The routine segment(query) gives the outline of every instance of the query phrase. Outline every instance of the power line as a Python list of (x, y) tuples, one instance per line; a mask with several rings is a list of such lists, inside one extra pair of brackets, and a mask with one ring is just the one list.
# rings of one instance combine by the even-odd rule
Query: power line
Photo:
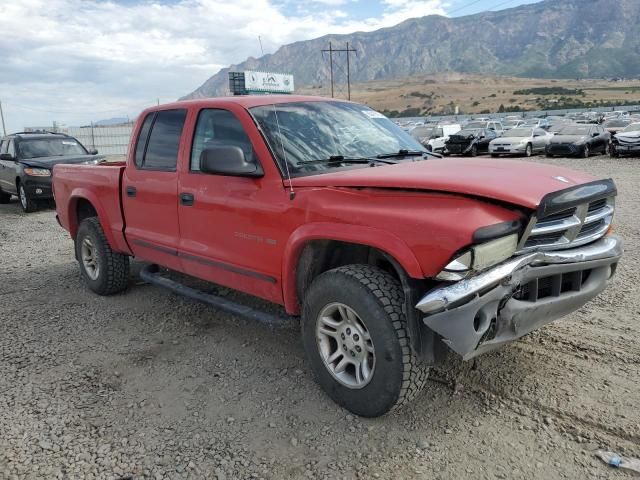
[(465, 5), (464, 5), (448, 12), (446, 13), (450, 16), (452, 14), (457, 12), (468, 8), (478, 3), (483, 0), (475, 0)]

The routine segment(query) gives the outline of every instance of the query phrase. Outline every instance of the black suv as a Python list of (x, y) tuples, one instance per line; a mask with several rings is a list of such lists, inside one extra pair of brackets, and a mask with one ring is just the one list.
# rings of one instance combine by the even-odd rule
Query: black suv
[(60, 163), (81, 163), (88, 164), (99, 163), (105, 157), (96, 157), (97, 150), (88, 150), (75, 138), (61, 133), (39, 132), (22, 132), (8, 135), (2, 138), (0, 145), (0, 203), (8, 203), (12, 195), (18, 195), (22, 207), (25, 212), (32, 212), (37, 210), (39, 201), (52, 199), (51, 177), (53, 165)]

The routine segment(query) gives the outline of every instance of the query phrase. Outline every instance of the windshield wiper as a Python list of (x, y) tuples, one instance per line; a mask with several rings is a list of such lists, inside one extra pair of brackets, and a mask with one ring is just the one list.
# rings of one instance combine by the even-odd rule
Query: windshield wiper
[(301, 164), (337, 164), (341, 163), (364, 164), (373, 164), (377, 163), (392, 164), (398, 163), (391, 160), (384, 160), (379, 157), (345, 157), (341, 155), (333, 155), (328, 158), (298, 162)]
[(392, 153), (385, 153), (376, 155), (376, 159), (382, 159), (399, 157), (408, 156), (421, 156), (428, 155), (428, 152), (413, 150), (401, 149), (396, 152)]

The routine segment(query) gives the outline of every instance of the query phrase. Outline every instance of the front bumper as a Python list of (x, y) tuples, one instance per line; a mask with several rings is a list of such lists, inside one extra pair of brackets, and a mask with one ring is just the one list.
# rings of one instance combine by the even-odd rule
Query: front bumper
[(466, 360), (495, 349), (578, 309), (605, 289), (623, 252), (622, 240), (616, 236), (608, 236), (586, 246), (562, 251), (540, 251), (516, 257), (473, 277), (430, 291), (417, 303), (416, 308), (426, 314), (423, 323), (442, 336), (445, 343)]
[(558, 155), (576, 155), (580, 153), (584, 149), (584, 145), (550, 143), (545, 150), (547, 154)]
[(523, 145), (519, 144), (514, 145), (514, 144), (507, 145), (506, 144), (502, 144), (498, 145), (489, 145), (489, 154), (520, 154), (526, 152), (526, 144)]
[(29, 197), (36, 200), (39, 199), (48, 200), (53, 198), (51, 177), (44, 177), (30, 176), (24, 175), (22, 181), (26, 192)]

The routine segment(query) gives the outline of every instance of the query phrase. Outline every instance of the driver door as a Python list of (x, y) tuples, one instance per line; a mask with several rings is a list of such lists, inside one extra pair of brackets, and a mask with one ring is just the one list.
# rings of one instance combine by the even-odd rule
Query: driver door
[(219, 108), (206, 108), (197, 112), (195, 130), (188, 158), (188, 165), (182, 165), (178, 181), (178, 213), (181, 235), (179, 249), (182, 268), (185, 273), (273, 301), (281, 301), (282, 293), (280, 283), (283, 247), (286, 240), (283, 236), (282, 217), (287, 208), (286, 197), (281, 178), (273, 179), (205, 173), (200, 171), (200, 156), (206, 148), (218, 146), (234, 146), (242, 148), (247, 162), (259, 162), (255, 149), (241, 122), (232, 111)]

